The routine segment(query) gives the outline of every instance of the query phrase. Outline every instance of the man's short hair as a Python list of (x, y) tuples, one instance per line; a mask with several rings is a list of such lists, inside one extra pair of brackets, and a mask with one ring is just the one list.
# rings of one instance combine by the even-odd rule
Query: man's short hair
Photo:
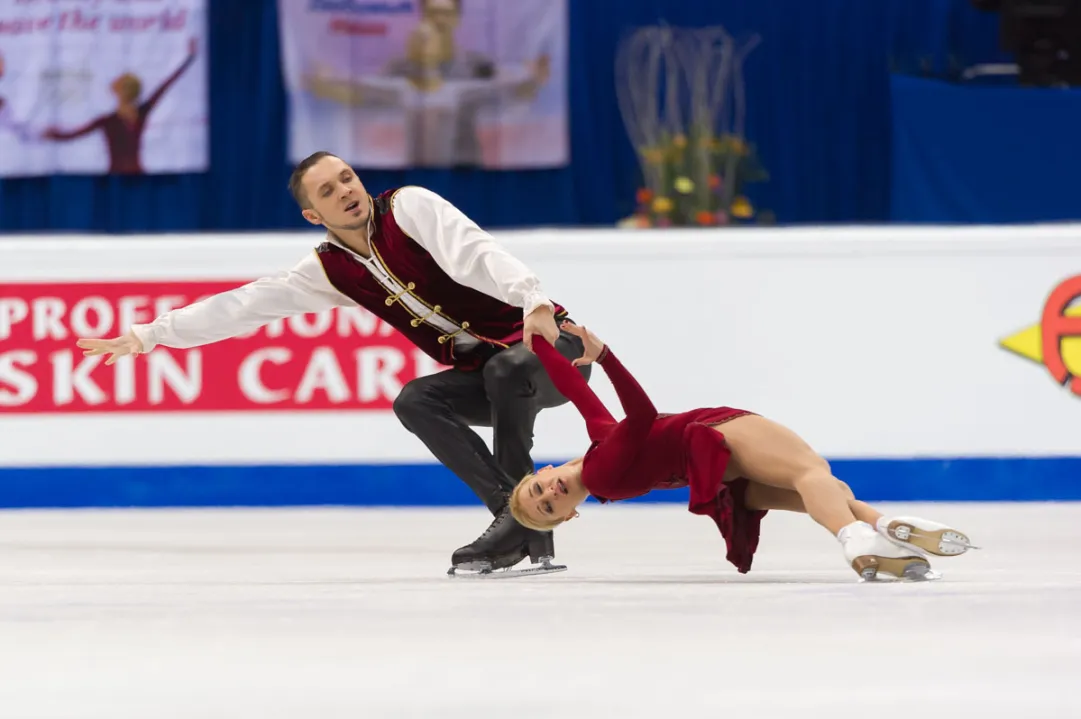
[(326, 157), (335, 157), (335, 154), (325, 151), (318, 151), (308, 156), (299, 162), (294, 169), (290, 177), (288, 185), (291, 194), (301, 209), (310, 209), (311, 206), (306, 192), (303, 187), (302, 181), (304, 176), (309, 169), (314, 166), (317, 162)]
[[(460, 14), (462, 11), (462, 4), (461, 0), (452, 0), (453, 5), (456, 12)], [(422, 0), (420, 1), (422, 13), (427, 11), (429, 7), (431, 0)]]

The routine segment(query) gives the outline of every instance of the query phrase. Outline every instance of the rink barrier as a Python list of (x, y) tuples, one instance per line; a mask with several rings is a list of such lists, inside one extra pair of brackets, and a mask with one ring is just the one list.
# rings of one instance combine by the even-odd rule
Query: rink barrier
[[(749, 409), (788, 425), (834, 463), (839, 476), (870, 500), (1051, 501), (1081, 498), (1081, 224), (1019, 227), (814, 227), (643, 231), (558, 229), (496, 233), (499, 240), (542, 278), (546, 291), (605, 339), (663, 412), (720, 404)], [(292, 266), (323, 238), (318, 231), (275, 234), (125, 237), (9, 237), (0, 242), (0, 505), (12, 507), (255, 505), (455, 506), (477, 502), (398, 421), (390, 407), (405, 382), (441, 369), (369, 312), (350, 307), (273, 322), (247, 336), (189, 350), (163, 350), (105, 367), (73, 346), (78, 336), (111, 336), (160, 312)], [(581, 417), (570, 404), (540, 413), (535, 429), (535, 457), (575, 457), (589, 445)], [(618, 417), (620, 405), (603, 371), (595, 371), (590, 385)], [(685, 502), (685, 490), (651, 494), (646, 501)], [(641, 298), (649, 311), (632, 311), (630, 301)]]
[[(389, 464), (385, 465), (213, 466), (10, 468), (0, 470), (0, 508), (276, 506), (390, 506), (419, 507), (480, 506), (471, 491), (448, 470), (434, 464)], [(1081, 457), (1009, 458), (840, 459), (830, 462), (835, 474), (850, 485), (859, 498), (869, 501), (939, 501), (962, 502), (1081, 501)], [(660, 491), (632, 501), (652, 503), (687, 503), (687, 489)]]

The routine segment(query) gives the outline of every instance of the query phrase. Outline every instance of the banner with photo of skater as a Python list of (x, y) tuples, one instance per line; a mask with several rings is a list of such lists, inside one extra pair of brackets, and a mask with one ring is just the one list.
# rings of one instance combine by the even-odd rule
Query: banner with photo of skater
[(36, 176), (59, 174), (97, 175), (202, 172), (208, 168), (206, 46), (206, 0), (96, 0), (92, 2), (68, 0), (0, 0), (0, 149), (0, 177)]
[(518, 169), (561, 167), (569, 162), (567, 87), (567, 0), (279, 0), (280, 31), (289, 110), (289, 159), (295, 163), (315, 150), (330, 150), (358, 168), (467, 167)]

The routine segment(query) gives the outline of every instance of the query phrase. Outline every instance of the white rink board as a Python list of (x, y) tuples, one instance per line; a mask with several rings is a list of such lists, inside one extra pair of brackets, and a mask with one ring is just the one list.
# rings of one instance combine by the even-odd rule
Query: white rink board
[(711, 523), (672, 506), (592, 506), (557, 534), (558, 558), (571, 568), (563, 574), (503, 581), (458, 581), (444, 576), (450, 553), (487, 522), (483, 509), (414, 511), (156, 511), (4, 513), (0, 562), (0, 714), (19, 719), (225, 719), (229, 717), (352, 719), (357, 717), (471, 719), (497, 713), (524, 719), (727, 717), (835, 719), (864, 713), (877, 719), (1067, 717), (1081, 716), (1081, 698), (1073, 687), (1081, 670), (1081, 575), (1074, 552), (1081, 539), (1081, 504), (887, 506), (954, 523), (970, 533), (985, 549), (939, 563), (945, 579), (926, 585), (861, 585), (844, 565), (837, 542), (805, 516), (775, 513), (767, 518), (753, 572), (741, 577), (723, 558), (723, 545)]
[[(498, 234), (498, 238), (539, 273), (549, 293), (612, 345), (665, 412), (707, 405), (745, 406), (792, 426), (821, 452), (832, 457), (1081, 455), (1081, 398), (1058, 386), (1043, 367), (999, 348), (1000, 339), (1038, 322), (1047, 293), (1066, 277), (1081, 274), (1081, 228), (1070, 227), (771, 229), (690, 232), (555, 231)], [(428, 452), (388, 413), (241, 413), (193, 414), (14, 415), (0, 418), (0, 465), (81, 465), (334, 462), (430, 462)], [(321, 239), (318, 233), (158, 238), (9, 239), (0, 244), (0, 283), (17, 280), (204, 279), (259, 275), (286, 269)], [(536, 458), (564, 458), (580, 452), (589, 442), (572, 407), (543, 412), (536, 426)], [(593, 384), (609, 405), (619, 407), (602, 371)]]

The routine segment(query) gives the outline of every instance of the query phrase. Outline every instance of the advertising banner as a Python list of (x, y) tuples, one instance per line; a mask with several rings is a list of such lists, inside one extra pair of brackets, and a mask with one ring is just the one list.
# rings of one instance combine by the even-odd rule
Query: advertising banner
[(0, 0), (0, 177), (70, 174), (119, 174), (128, 175), (206, 171), (208, 164), (208, 112), (206, 0)]
[(187, 350), (159, 348), (143, 356), (122, 358), (113, 365), (105, 365), (103, 356), (87, 357), (74, 344), (78, 338), (112, 337), (123, 333), (131, 324), (147, 322), (163, 312), (236, 287), (244, 282), (158, 282), (5, 284), (0, 303), (0, 409), (5, 413), (28, 413), (232, 411), (387, 410), (406, 381), (442, 368), (382, 321), (359, 306), (277, 320), (249, 335)]
[(492, 169), (552, 168), (566, 165), (569, 159), (567, 91), (567, 0), (381, 0), (279, 0), (279, 13), (284, 72), (289, 104), (289, 157), (294, 163), (316, 150), (330, 150), (358, 168), (477, 167)]

